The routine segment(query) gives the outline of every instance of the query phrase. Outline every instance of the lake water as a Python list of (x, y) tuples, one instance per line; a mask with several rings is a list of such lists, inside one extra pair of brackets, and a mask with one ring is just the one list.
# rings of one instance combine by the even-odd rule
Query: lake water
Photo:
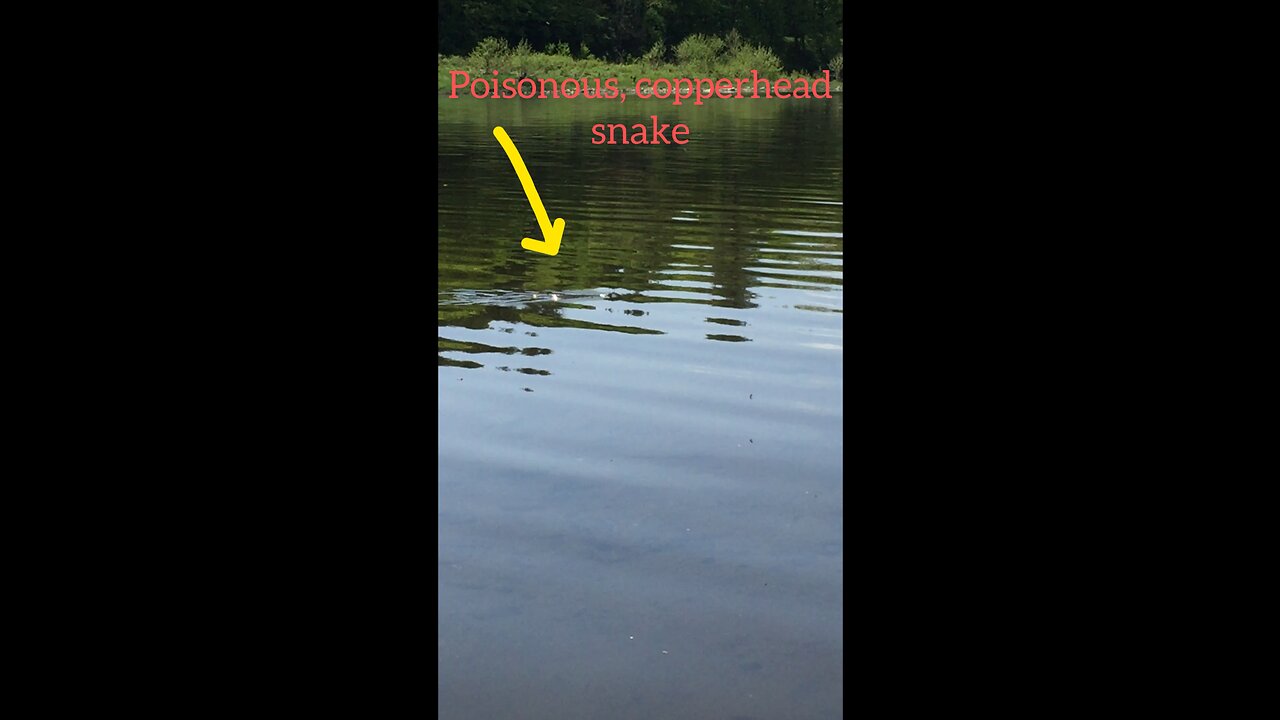
[[(438, 495), (438, 677), (440, 718), (839, 719), (843, 706), (843, 202), (841, 94), (828, 101), (735, 100), (673, 107), (669, 101), (439, 100)], [(521, 237), (543, 238), (513, 168), (491, 131), (501, 124), (522, 155), (550, 215), (567, 221), (561, 251), (554, 258), (521, 249)], [(653, 122), (689, 124), (689, 144), (682, 146), (591, 145), (595, 122)]]

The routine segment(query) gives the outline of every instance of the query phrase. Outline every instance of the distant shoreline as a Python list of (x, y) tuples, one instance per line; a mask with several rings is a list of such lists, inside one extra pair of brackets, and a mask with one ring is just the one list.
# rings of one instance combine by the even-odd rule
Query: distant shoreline
[[(496, 69), (491, 77), (482, 73), (477, 76), (468, 70), (440, 68), (439, 95), (449, 96), (466, 97), (477, 99), (556, 99), (617, 100), (620, 94), (643, 99), (671, 100), (678, 97), (681, 102), (693, 98), (696, 91), (703, 104), (708, 100), (751, 99), (823, 99), (829, 94), (843, 93), (843, 83), (830, 78), (828, 70), (816, 77), (783, 73), (769, 76), (752, 71), (752, 78), (712, 77), (690, 75), (670, 77), (653, 72), (626, 85), (621, 77), (571, 73), (555, 77), (508, 73), (502, 76)], [(762, 95), (758, 93), (757, 83), (764, 83)], [(568, 94), (568, 83), (572, 83), (573, 96)]]
[[(587, 54), (574, 57), (564, 47), (558, 52), (534, 52), (525, 42), (511, 48), (505, 41), (487, 38), (466, 56), (438, 56), (438, 93), (451, 95), (451, 71), (465, 71), (473, 81), (501, 82), (505, 93), (507, 80), (547, 79), (559, 82), (564, 79), (616, 80), (617, 87), (629, 97), (652, 98), (635, 92), (638, 80), (707, 80), (749, 78), (754, 71), (773, 86), (777, 80), (786, 80), (793, 89), (800, 83), (810, 87), (816, 81), (828, 81), (831, 94), (843, 92), (843, 55), (839, 54), (817, 72), (785, 70), (777, 57), (767, 49), (740, 42), (730, 44), (717, 39), (698, 36), (688, 39), (675, 49), (664, 49), (660, 43), (642, 58), (627, 58), (620, 62), (608, 62)], [(704, 98), (725, 99), (703, 93)], [(680, 97), (692, 97), (687, 89)]]
[[(520, 99), (535, 100), (546, 99), (605, 102), (617, 102), (617, 100), (606, 98), (583, 97), (571, 98), (555, 98), (551, 97), (541, 98), (536, 96), (532, 98), (506, 98), (510, 99)], [(637, 95), (629, 92), (626, 97), (631, 98), (637, 97), (642, 100), (669, 100), (672, 98), (663, 98), (650, 95)], [(832, 81), (830, 91), (832, 95), (843, 94), (843, 82)], [(745, 95), (742, 99), (773, 100), (783, 100), (804, 99), (806, 98), (792, 98), (766, 97), (754, 98)], [(464, 94), (460, 91), (457, 99), (464, 99), (480, 101), (494, 99), (492, 98), (473, 98), (469, 93)], [(451, 94), (448, 85), (438, 88), (438, 96), (447, 97)], [(717, 99), (722, 100), (739, 98), (720, 98), (704, 95), (703, 98)], [(687, 91), (680, 96), (686, 98), (692, 97)]]

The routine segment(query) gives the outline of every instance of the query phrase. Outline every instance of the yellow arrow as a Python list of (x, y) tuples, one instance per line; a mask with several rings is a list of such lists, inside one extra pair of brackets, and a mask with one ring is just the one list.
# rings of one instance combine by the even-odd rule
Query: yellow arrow
[(496, 126), (492, 132), (503, 147), (519, 178), (544, 236), (545, 240), (541, 241), (525, 237), (521, 244), (524, 249), (553, 256), (558, 253), (565, 227), (564, 218), (558, 218), (552, 223), (542, 203), (529, 173), (517, 149), (506, 132), (501, 126)]

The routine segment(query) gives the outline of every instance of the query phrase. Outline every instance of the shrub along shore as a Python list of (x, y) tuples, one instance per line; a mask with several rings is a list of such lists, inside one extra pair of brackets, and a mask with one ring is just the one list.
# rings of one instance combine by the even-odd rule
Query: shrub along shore
[[(584, 46), (576, 57), (564, 43), (550, 45), (542, 52), (534, 52), (526, 41), (512, 47), (505, 40), (490, 38), (481, 41), (468, 56), (438, 57), (438, 93), (448, 95), (450, 91), (450, 71), (459, 70), (467, 72), (471, 79), (494, 79), (493, 71), (498, 70), (497, 79), (516, 78), (617, 78), (619, 87), (630, 96), (634, 94), (637, 81), (643, 78), (750, 78), (754, 69), (761, 78), (791, 80), (793, 87), (802, 78), (809, 86), (816, 79), (827, 77), (826, 73), (809, 74), (784, 70), (776, 55), (767, 49), (741, 42), (733, 32), (725, 39), (694, 34), (671, 49), (658, 42), (642, 57), (614, 63), (596, 59)], [(831, 93), (843, 92), (843, 61), (842, 53), (835, 56), (824, 70), (829, 72)], [(459, 96), (470, 96), (460, 90)]]

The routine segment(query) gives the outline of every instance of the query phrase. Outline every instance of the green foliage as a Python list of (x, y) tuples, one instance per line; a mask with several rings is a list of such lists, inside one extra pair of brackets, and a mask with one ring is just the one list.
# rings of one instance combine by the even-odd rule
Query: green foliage
[(843, 53), (839, 52), (833, 57), (829, 63), (829, 68), (833, 78), (843, 79)]
[(743, 42), (741, 35), (736, 28), (732, 28), (725, 36), (725, 45), (727, 50), (731, 53), (737, 51)]
[(548, 45), (545, 52), (550, 55), (570, 57), (571, 53), (570, 48), (568, 44), (564, 42), (556, 42)]
[(665, 22), (656, 4), (651, 3), (646, 10), (643, 21), (643, 28), (646, 43), (663, 43), (666, 33), (666, 27)]
[(727, 77), (744, 77), (749, 76), (752, 69), (758, 71), (759, 75), (772, 77), (779, 75), (782, 71), (782, 65), (777, 56), (767, 49), (748, 44), (739, 46), (737, 50), (725, 56), (723, 60), (719, 63), (717, 69), (720, 74)]
[(508, 70), (513, 72), (526, 71), (530, 63), (534, 53), (530, 44), (527, 40), (522, 39), (511, 51), (506, 64)]
[(469, 57), (469, 65), (473, 67), (479, 72), (495, 69), (501, 70), (510, 53), (510, 49), (506, 39), (489, 37), (481, 41), (472, 52)]
[(676, 46), (674, 50), (677, 61), (681, 64), (693, 70), (704, 72), (709, 72), (717, 65), (720, 54), (724, 49), (725, 45), (724, 41), (719, 38), (695, 34), (686, 38)]
[(664, 61), (666, 56), (666, 47), (662, 41), (658, 39), (642, 57), (642, 62), (649, 65), (656, 65)]

